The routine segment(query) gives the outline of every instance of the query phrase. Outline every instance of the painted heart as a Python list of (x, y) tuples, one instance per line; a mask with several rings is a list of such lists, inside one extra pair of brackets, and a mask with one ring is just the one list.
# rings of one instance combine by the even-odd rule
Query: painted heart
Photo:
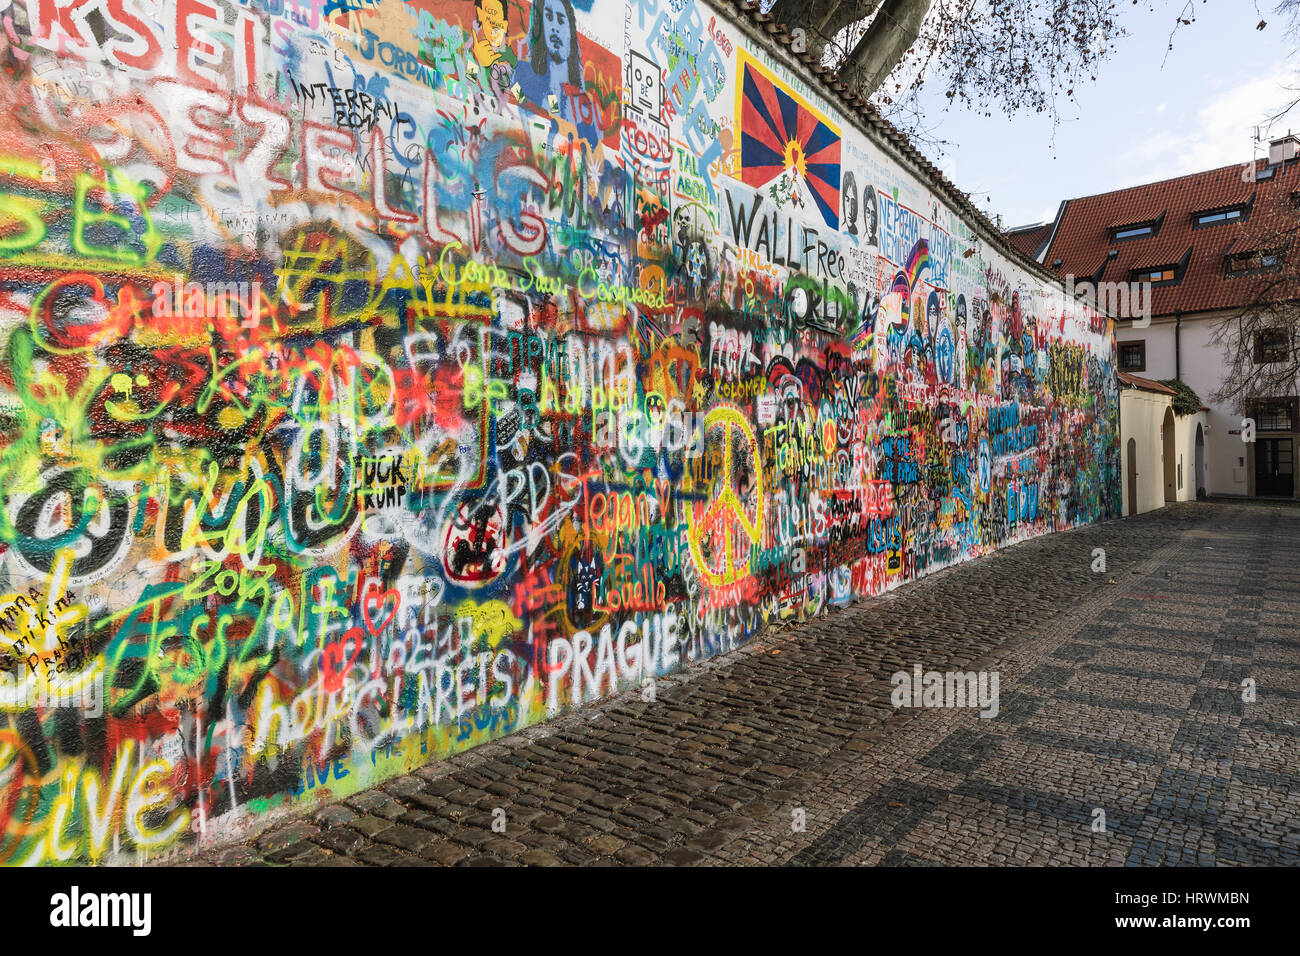
[[(363, 603), (364, 613), (366, 626), (372, 636), (377, 637), (391, 622), (395, 616), (400, 606), (400, 593), (395, 589), (390, 589), (381, 593), (372, 583), (366, 592)], [(393, 606), (381, 624), (376, 627), (371, 612), (372, 605), (377, 609), (385, 605), (390, 597), (393, 599)]]
[[(365, 648), (364, 636), (361, 627), (354, 627), (346, 631), (341, 640), (326, 646), (321, 653), (322, 682), (326, 693), (335, 693), (341, 689), (343, 676), (351, 671), (357, 664)], [(345, 648), (350, 640), (353, 644), (352, 658), (344, 664)]]

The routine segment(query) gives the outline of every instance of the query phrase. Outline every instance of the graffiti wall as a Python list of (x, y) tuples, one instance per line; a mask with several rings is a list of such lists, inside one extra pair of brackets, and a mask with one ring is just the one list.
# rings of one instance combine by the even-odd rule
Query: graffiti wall
[(1118, 515), (1116, 395), (1110, 328), (1002, 254), (937, 191), (728, 10), (676, 0), (0, 0), (0, 348), (0, 863), (126, 862), (245, 836), (272, 820), (626, 689), (744, 644), (773, 622), (804, 619), (1021, 539)]

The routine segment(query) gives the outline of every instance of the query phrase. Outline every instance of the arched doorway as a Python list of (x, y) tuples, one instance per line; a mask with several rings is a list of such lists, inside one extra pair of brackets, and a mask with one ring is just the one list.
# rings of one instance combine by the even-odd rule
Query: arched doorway
[(1175, 426), (1173, 409), (1169, 407), (1166, 411), (1162, 428), (1162, 452), (1165, 490), (1164, 499), (1166, 503), (1177, 501), (1176, 471)]
[(1131, 516), (1137, 514), (1137, 480), (1136, 457), (1136, 438), (1130, 438), (1127, 443), (1126, 462), (1126, 475), (1127, 497), (1128, 504), (1127, 515)]
[(1196, 429), (1194, 453), (1194, 480), (1195, 494), (1199, 498), (1208, 496), (1208, 478), (1206, 470), (1204, 433), (1202, 424), (1198, 422)]

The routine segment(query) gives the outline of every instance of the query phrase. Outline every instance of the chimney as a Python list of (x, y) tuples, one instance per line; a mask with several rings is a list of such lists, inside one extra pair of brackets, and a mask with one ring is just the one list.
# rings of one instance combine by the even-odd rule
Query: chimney
[(1295, 159), (1300, 155), (1300, 140), (1289, 132), (1286, 136), (1270, 141), (1269, 150), (1269, 166), (1276, 166)]

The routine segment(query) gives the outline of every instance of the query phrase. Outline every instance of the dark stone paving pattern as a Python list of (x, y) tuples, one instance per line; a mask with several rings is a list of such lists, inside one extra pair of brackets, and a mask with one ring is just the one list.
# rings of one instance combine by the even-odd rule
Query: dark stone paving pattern
[[(1300, 863), (1300, 694), (1296, 693), (1300, 651), (1295, 622), (1300, 610), (1300, 508), (1194, 503), (1028, 542), (802, 626), (777, 630), (739, 651), (659, 683), (653, 704), (632, 693), (431, 766), (266, 833), (253, 843), (206, 853), (192, 863), (230, 865), (876, 864), (906, 866), (968, 864), (1235, 865)], [(997, 670), (1001, 678), (1000, 714), (989, 720), (970, 708), (893, 710), (889, 676), (918, 664), (927, 670)], [(1108, 573), (1089, 571), (1097, 546), (1106, 549)], [(1242, 703), (1241, 680), (1256, 680), (1256, 702)], [(505, 812), (506, 833), (491, 829), (496, 809)], [(1098, 810), (1105, 812), (1106, 832), (1093, 832)]]

